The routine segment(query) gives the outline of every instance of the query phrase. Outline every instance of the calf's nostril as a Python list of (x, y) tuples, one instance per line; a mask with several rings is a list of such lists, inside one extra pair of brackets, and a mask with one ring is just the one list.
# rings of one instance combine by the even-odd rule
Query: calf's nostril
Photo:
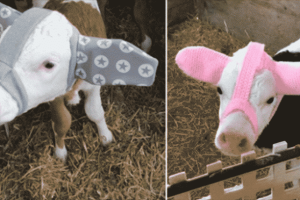
[(226, 143), (226, 137), (224, 133), (222, 133), (220, 138), (222, 143)]
[(243, 149), (248, 146), (248, 142), (249, 142), (247, 137), (240, 135), (236, 133), (226, 132), (224, 132), (219, 136), (218, 141), (219, 139), (219, 144), (225, 148), (230, 147), (232, 149)]
[(246, 146), (247, 144), (247, 139), (245, 138), (243, 138), (239, 144), (239, 147), (243, 147), (242, 148)]

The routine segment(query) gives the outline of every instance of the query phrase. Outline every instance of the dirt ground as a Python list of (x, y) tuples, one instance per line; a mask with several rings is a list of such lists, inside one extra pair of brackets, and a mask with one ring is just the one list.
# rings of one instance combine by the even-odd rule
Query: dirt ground
[[(248, 42), (243, 42), (236, 39), (228, 33), (213, 27), (207, 22), (198, 20), (196, 16), (182, 23), (168, 29), (168, 61), (167, 78), (168, 84), (167, 88), (168, 114), (167, 118), (168, 124), (167, 176), (185, 171), (188, 179), (206, 173), (206, 165), (221, 160), (224, 167), (239, 163), (240, 157), (231, 157), (223, 155), (214, 145), (214, 139), (218, 127), (219, 121), (218, 117), (219, 103), (216, 87), (210, 84), (198, 81), (185, 75), (178, 67), (175, 63), (175, 57), (179, 50), (188, 46), (204, 46), (231, 56), (237, 50), (247, 45)], [(208, 187), (191, 191), (192, 199), (200, 198), (209, 194)], [(241, 182), (239, 178), (234, 178), (225, 182), (225, 187), (231, 187)], [(263, 152), (257, 152), (259, 156)]]
[[(154, 4), (164, 8), (164, 2), (152, 0), (150, 8), (152, 13), (149, 19), (152, 32), (150, 36), (154, 39), (152, 49), (149, 54), (158, 59), (159, 63), (156, 79), (154, 85), (150, 87), (139, 87), (123, 86), (118, 88), (107, 86), (101, 88), (101, 97), (107, 123), (115, 138), (116, 142), (105, 147), (100, 142), (95, 124), (88, 119), (84, 112), (83, 101), (77, 106), (69, 107), (72, 117), (72, 125), (66, 136), (66, 147), (69, 154), (66, 166), (53, 158), (54, 140), (51, 124), (49, 105), (46, 103), (39, 106), (18, 117), (9, 124), (10, 132), (10, 138), (6, 139), (4, 127), (1, 127), (0, 136), (0, 199), (105, 199), (164, 199), (165, 193), (165, 45), (164, 28), (165, 16), (164, 9), (157, 10), (153, 8)], [(140, 34), (132, 15), (132, 7), (124, 5), (118, 6), (110, 4), (107, 9), (108, 33), (109, 38), (121, 38), (138, 45)], [(120, 100), (120, 90), (124, 98)]]

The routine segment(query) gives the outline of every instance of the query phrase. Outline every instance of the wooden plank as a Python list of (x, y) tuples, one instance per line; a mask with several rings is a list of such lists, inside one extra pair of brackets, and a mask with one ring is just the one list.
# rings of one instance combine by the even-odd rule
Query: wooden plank
[[(169, 181), (171, 185), (174, 184), (182, 182), (187, 180), (186, 174), (185, 172), (181, 172), (170, 176), (169, 179)], [(174, 195), (174, 200), (190, 200), (191, 198), (191, 196), (189, 192), (185, 192), (187, 193), (182, 193), (175, 196)]]

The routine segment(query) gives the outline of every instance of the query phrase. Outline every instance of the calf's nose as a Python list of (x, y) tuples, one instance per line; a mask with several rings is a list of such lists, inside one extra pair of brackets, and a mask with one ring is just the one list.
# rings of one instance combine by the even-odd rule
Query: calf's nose
[(222, 132), (217, 139), (218, 141), (218, 148), (223, 150), (226, 153), (224, 154), (233, 155), (240, 155), (240, 154), (248, 151), (251, 150), (251, 147), (249, 139), (246, 134), (240, 133), (233, 131), (230, 131), (226, 132)]

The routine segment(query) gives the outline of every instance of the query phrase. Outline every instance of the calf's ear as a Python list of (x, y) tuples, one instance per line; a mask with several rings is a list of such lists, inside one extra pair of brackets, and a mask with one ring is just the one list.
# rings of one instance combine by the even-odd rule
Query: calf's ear
[(179, 51), (175, 59), (176, 63), (183, 72), (192, 77), (201, 81), (208, 82), (216, 85), (219, 81), (222, 74), (223, 70), (230, 60), (230, 58), (224, 54), (218, 52), (204, 47), (198, 46), (193, 47), (187, 47)]
[(130, 43), (120, 39), (107, 39), (85, 36), (80, 35), (77, 46), (77, 59), (76, 76), (93, 84), (99, 85), (124, 85), (147, 86), (151, 86), (154, 82), (158, 63), (157, 59), (147, 54), (137, 47)]
[(272, 71), (275, 78), (277, 93), (287, 95), (299, 95), (300, 93), (300, 66), (296, 62), (292, 63), (286, 62), (276, 62), (275, 66), (273, 66)]

